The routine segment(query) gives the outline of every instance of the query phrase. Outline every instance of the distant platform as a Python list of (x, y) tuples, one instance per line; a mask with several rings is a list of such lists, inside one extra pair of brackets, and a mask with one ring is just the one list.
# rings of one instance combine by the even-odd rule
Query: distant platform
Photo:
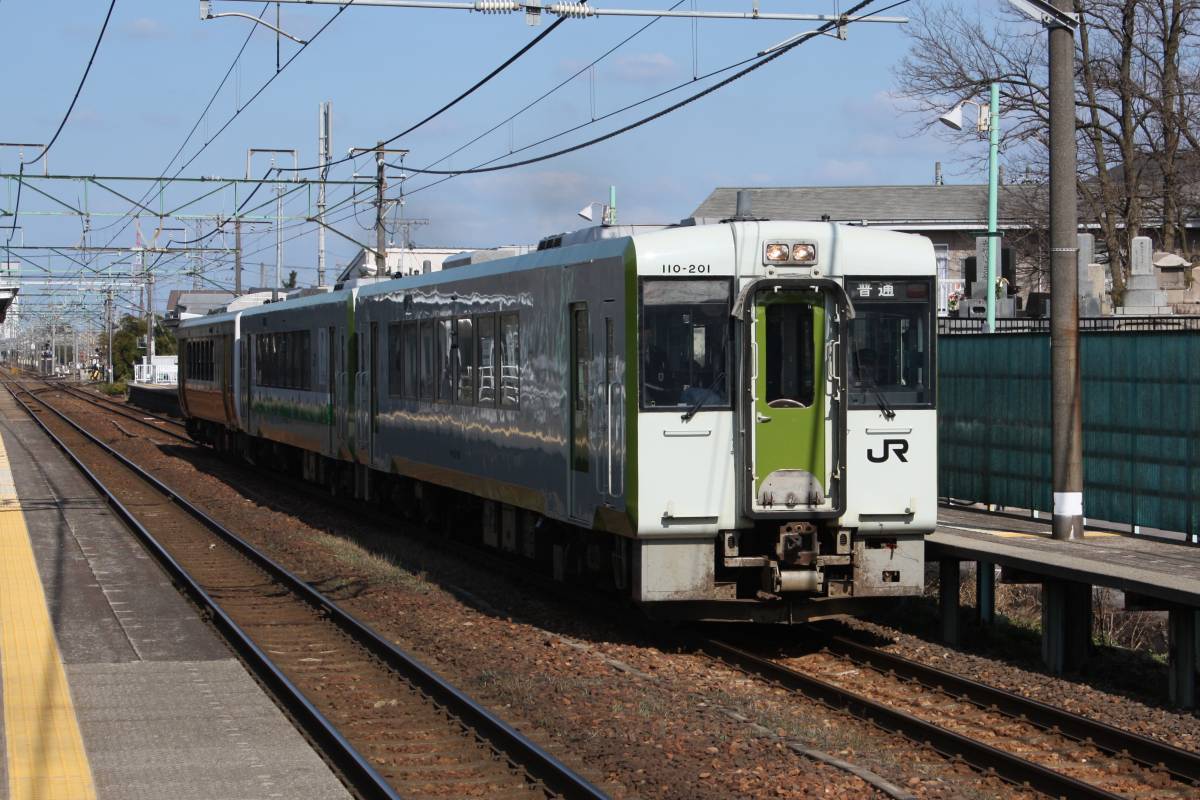
[(931, 561), (949, 557), (970, 561), (986, 561), (1025, 572), (1074, 582), (1107, 587), (1185, 606), (1200, 607), (1200, 547), (1119, 533), (1086, 530), (1084, 540), (1067, 542), (1051, 539), (1049, 522), (1016, 518), (977, 511), (941, 508), (938, 530), (926, 538), (926, 558)]
[(145, 410), (177, 417), (181, 417), (181, 411), (178, 400), (178, 387), (174, 385), (127, 383), (128, 402)]
[(0, 700), (0, 741), (6, 742), (0, 762), (0, 797), (81, 800), (288, 798), (341, 799), (350, 795), (324, 762), (136, 541), (111, 513), (100, 496), (6, 392), (0, 394)]

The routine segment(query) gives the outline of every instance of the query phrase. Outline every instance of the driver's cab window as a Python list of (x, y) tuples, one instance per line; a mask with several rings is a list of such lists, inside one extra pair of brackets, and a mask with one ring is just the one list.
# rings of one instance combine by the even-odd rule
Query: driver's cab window
[(813, 405), (815, 375), (814, 362), (813, 307), (806, 303), (771, 303), (765, 307), (766, 321), (765, 384), (767, 405), (774, 408), (807, 407)]
[(648, 410), (691, 408), (729, 408), (730, 313), (732, 297), (732, 282), (727, 279), (646, 279), (642, 284), (641, 335), (641, 405)]

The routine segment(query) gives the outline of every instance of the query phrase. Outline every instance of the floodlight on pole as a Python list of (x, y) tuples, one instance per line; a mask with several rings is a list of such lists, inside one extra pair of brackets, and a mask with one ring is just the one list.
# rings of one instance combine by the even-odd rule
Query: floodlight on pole
[(982, 104), (971, 100), (963, 100), (939, 117), (939, 121), (957, 132), (963, 130), (963, 107), (968, 104), (976, 106), (979, 112), (977, 130), (980, 134), (987, 133), (989, 141), (988, 179), (988, 253), (986, 275), (986, 333), (995, 332), (996, 293), (999, 252), (998, 205), (999, 105), (999, 83), (991, 83), (989, 94), (989, 103)]

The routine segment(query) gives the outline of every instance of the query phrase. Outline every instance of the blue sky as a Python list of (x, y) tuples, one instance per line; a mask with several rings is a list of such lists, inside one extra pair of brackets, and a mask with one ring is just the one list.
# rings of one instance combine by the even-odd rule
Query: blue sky
[[(935, 161), (953, 156), (944, 142), (929, 134), (912, 135), (914, 120), (901, 116), (891, 97), (893, 67), (909, 45), (901, 27), (866, 23), (850, 28), (848, 42), (825, 37), (810, 42), (741, 80), (661, 120), (597, 146), (543, 163), (498, 173), (458, 177), (423, 190), (431, 178), (410, 176), (404, 215), (432, 221), (413, 232), (417, 245), (480, 246), (529, 241), (583, 224), (574, 213), (588, 202), (605, 200), (610, 183), (617, 185), (621, 222), (667, 222), (688, 215), (716, 185), (821, 185), (930, 182)], [(303, 165), (316, 162), (318, 103), (333, 101), (333, 154), (394, 135), (478, 79), (542, 29), (527, 27), (521, 15), (488, 16), (464, 12), (350, 7), (205, 149), (184, 175), (241, 176), (248, 147), (298, 148)], [(77, 109), (48, 159), (55, 173), (158, 175), (166, 167), (246, 37), (250, 23), (235, 19), (200, 21), (196, 0), (120, 0)], [(745, 57), (809, 27), (801, 22), (704, 21), (695, 26), (684, 20), (661, 20), (537, 106), (445, 162), (456, 168), (472, 166), (621, 106)], [(0, 21), (6, 31), (6, 98), (0, 140), (42, 142), (51, 135), (70, 99), (107, 8), (106, 2), (3, 0)], [(493, 126), (640, 27), (647, 19), (611, 18), (568, 21), (502, 75), (457, 107), (394, 145), (410, 149), (405, 165), (426, 166)], [(275, 69), (275, 36), (261, 27), (183, 155), (190, 157)], [(25, 244), (66, 244), (80, 241), (79, 219), (21, 216)], [(289, 226), (285, 262), (306, 284), (315, 278), (316, 241), (312, 225)], [(336, 11), (333, 7), (284, 6), (283, 28), (306, 39)], [(274, 233), (265, 224), (246, 237), (247, 267), (256, 279), (259, 261), (274, 265)], [(834, 0), (762, 0), (763, 11), (830, 12)], [(99, 230), (112, 219), (95, 218), (92, 244), (134, 245), (134, 227)], [(646, 113), (639, 109), (585, 128), (554, 143), (570, 144), (615, 128)], [(337, 227), (355, 238), (369, 239), (372, 209), (366, 204)], [(198, 202), (192, 211), (228, 214), (234, 198), (227, 193)], [(91, 210), (123, 210), (129, 206), (92, 188), (87, 191)], [(348, 261), (355, 245), (329, 236), (329, 264)], [(700, 9), (743, 10), (749, 0), (697, 0)], [(72, 202), (83, 202), (79, 184), (41, 186)], [(311, 214), (306, 191), (290, 197), (286, 214)], [(216, 0), (214, 10), (258, 13), (260, 5)], [(607, 7), (665, 8), (658, 0), (609, 0)], [(214, 262), (205, 267), (209, 280), (230, 283), (231, 268)], [(200, 193), (194, 188), (173, 186), (166, 202), (172, 206)], [(25, 191), (22, 210), (48, 210), (51, 202)], [(169, 275), (184, 264), (178, 259), (163, 268), (160, 299), (173, 283)], [(0, 148), (0, 168), (15, 172), (16, 152)], [(691, 92), (685, 90), (643, 108), (653, 111)], [(350, 178), (350, 164), (334, 169), (331, 178)], [(12, 208), (11, 185), (0, 198), (0, 207)], [(120, 190), (140, 196), (145, 187), (125, 183)], [(331, 203), (342, 199), (349, 190), (330, 189)], [(297, 48), (285, 40), (282, 50), (285, 61)], [(364, 158), (357, 165), (368, 176), (374, 165)], [(148, 232), (156, 222), (147, 216), (139, 225)], [(253, 171), (259, 175), (268, 162), (257, 159)]]

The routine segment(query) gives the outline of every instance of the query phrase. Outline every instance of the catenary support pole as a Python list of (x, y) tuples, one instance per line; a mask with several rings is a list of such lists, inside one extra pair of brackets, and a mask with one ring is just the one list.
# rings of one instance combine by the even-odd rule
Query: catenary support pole
[(281, 287), (281, 278), (283, 255), (283, 198), (284, 192), (282, 186), (278, 185), (276, 189), (276, 254), (275, 277), (272, 292), (272, 301), (277, 301), (279, 297), (279, 291)]
[[(1079, 345), (1077, 251), (1076, 127), (1074, 77), (1074, 34), (1068, 27), (1049, 26), (1050, 182), (1051, 315), (1053, 539), (1070, 540), (1081, 538), (1083, 533), (1082, 409), (1078, 351)], [(1055, 6), (1065, 12), (1073, 11), (1072, 0), (1056, 0)]]
[(234, 281), (234, 291), (236, 297), (242, 295), (242, 242), (241, 219), (239, 218), (234, 220), (235, 232), (235, 258)]
[(320, 168), (319, 173), (320, 183), (318, 188), (317, 219), (321, 223), (317, 225), (318, 246), (317, 271), (317, 286), (324, 286), (326, 275), (326, 244), (325, 235), (326, 183), (328, 172), (329, 153), (331, 148), (331, 103), (326, 101), (321, 103), (319, 114), (319, 144), (318, 151)]

